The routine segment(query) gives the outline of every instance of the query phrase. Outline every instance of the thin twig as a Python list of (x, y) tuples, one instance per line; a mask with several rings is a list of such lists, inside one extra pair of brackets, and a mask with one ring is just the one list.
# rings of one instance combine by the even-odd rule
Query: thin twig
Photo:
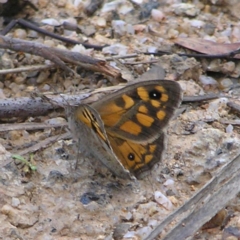
[(126, 55), (118, 55), (110, 57), (106, 57), (105, 60), (107, 61), (111, 61), (117, 59), (123, 59), (136, 57), (140, 54), (128, 54)]
[(16, 73), (23, 72), (32, 71), (36, 71), (48, 69), (53, 67), (57, 67), (56, 66), (55, 64), (50, 64), (48, 65), (34, 65), (22, 67), (9, 69), (4, 69), (0, 70), (0, 75), (3, 74)]
[(184, 96), (183, 98), (183, 102), (199, 102), (211, 100), (220, 98), (224, 97), (228, 98), (228, 96), (227, 95), (219, 94), (206, 94), (208, 95), (192, 96)]
[(30, 123), (22, 123), (4, 124), (0, 124), (0, 132), (10, 131), (15, 130), (35, 130), (51, 128), (56, 128), (63, 127), (67, 126), (67, 122), (63, 123), (50, 124), (48, 123), (38, 123), (32, 122)]
[(115, 68), (112, 67), (103, 60), (93, 58), (86, 55), (81, 54), (77, 52), (72, 52), (72, 51), (55, 48), (45, 46), (45, 45), (35, 42), (18, 39), (8, 37), (0, 35), (0, 48), (9, 49), (16, 51), (26, 52), (32, 54), (40, 56), (53, 62), (59, 66), (66, 71), (77, 74), (65, 64), (65, 62), (77, 65), (82, 67), (88, 70), (93, 71), (100, 72), (115, 79), (116, 80), (121, 82), (122, 78), (121, 76), (121, 72)]
[(235, 111), (238, 111), (236, 112), (240, 113), (240, 105), (233, 102), (228, 102), (227, 105), (229, 107)]

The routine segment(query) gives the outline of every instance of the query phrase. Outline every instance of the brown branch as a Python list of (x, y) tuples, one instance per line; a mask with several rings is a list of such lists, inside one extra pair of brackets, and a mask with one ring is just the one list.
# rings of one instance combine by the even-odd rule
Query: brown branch
[(66, 71), (74, 73), (68, 66), (66, 66), (65, 62), (74, 64), (82, 67), (88, 70), (93, 71), (100, 72), (114, 78), (119, 81), (122, 81), (122, 79), (120, 71), (114, 68), (109, 65), (103, 60), (93, 58), (79, 53), (61, 49), (48, 47), (42, 44), (34, 42), (2, 36), (0, 34), (0, 48), (9, 49), (16, 51), (25, 52), (43, 57), (43, 58), (48, 59), (56, 64)]
[(216, 94), (212, 93), (214, 94), (210, 94), (195, 96), (184, 96), (183, 98), (183, 102), (199, 102), (211, 100), (216, 99), (223, 97), (229, 98), (228, 97), (227, 95), (220, 94)]
[(60, 95), (48, 95), (47, 97), (53, 101), (46, 101), (41, 97), (30, 97), (12, 98), (0, 99), (0, 118), (9, 118), (16, 117), (25, 118), (31, 116), (39, 116), (47, 114), (51, 110), (63, 107), (67, 105), (67, 104), (72, 105), (76, 105), (82, 103), (90, 103), (99, 99), (99, 94), (119, 89), (124, 86), (121, 85), (97, 89), (90, 93), (83, 92), (76, 95), (58, 94)]
[(32, 98), (28, 97), (16, 98), (1, 99), (0, 102), (0, 118), (7, 118), (18, 117), (23, 118), (31, 116), (38, 116), (47, 114), (50, 110), (56, 109), (60, 107), (62, 107), (68, 103), (70, 104), (74, 103), (77, 104), (81, 103), (82, 100), (90, 96), (90, 94), (84, 93), (83, 94), (77, 95), (49, 96), (49, 98), (51, 98), (53, 102), (56, 102), (56, 105), (53, 105), (52, 103), (44, 101), (41, 97)]
[(53, 64), (49, 65), (34, 65), (21, 67), (17, 68), (5, 69), (0, 70), (0, 75), (2, 74), (17, 73), (21, 72), (34, 71), (38, 71), (47, 69), (55, 67), (55, 65)]
[[(51, 103), (48, 101), (44, 101), (44, 99), (40, 97), (32, 98), (28, 97), (16, 98), (0, 99), (0, 118), (4, 118), (19, 117), (24, 118), (30, 116), (39, 116), (47, 114), (51, 110), (66, 106), (67, 104), (71, 105), (75, 105), (83, 103), (91, 103), (98, 100), (103, 92), (105, 95), (106, 93), (120, 89), (125, 85), (119, 85), (110, 87), (100, 88), (88, 93), (84, 92), (81, 92), (76, 95), (70, 95), (64, 94), (58, 95), (54, 95), (46, 96), (52, 100)], [(222, 97), (221, 95), (213, 94), (214, 95), (192, 96), (184, 97), (182, 102), (196, 102), (205, 101), (217, 98)]]
[(237, 112), (238, 113), (240, 113), (240, 105), (235, 103), (236, 102), (228, 102), (227, 105), (229, 107), (233, 110)]
[(36, 125), (36, 122), (28, 122), (26, 123), (22, 123), (4, 124), (0, 124), (0, 132), (10, 131), (15, 130), (35, 130), (51, 128), (63, 127), (67, 126), (67, 122), (65, 123), (57, 123), (53, 124), (45, 123), (37, 123)]

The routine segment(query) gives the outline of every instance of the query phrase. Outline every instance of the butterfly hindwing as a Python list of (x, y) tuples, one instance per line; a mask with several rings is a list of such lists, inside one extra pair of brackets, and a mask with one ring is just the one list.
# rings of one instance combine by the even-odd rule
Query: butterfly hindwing
[(165, 146), (164, 133), (161, 133), (152, 143), (144, 144), (134, 142), (130, 140), (125, 140), (109, 135), (109, 140), (114, 152), (125, 168), (127, 169), (135, 176), (139, 179), (142, 179), (152, 168), (157, 162), (161, 161), (161, 157), (162, 157)]

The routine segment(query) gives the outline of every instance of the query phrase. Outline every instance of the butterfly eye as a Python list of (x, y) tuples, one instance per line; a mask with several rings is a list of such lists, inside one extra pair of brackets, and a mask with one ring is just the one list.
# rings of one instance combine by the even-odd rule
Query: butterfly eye
[(159, 93), (159, 91), (155, 89), (151, 91), (150, 90), (149, 95), (150, 99), (160, 99), (162, 95), (160, 91)]
[(132, 161), (135, 159), (135, 155), (133, 153), (129, 153), (128, 158), (131, 162)]

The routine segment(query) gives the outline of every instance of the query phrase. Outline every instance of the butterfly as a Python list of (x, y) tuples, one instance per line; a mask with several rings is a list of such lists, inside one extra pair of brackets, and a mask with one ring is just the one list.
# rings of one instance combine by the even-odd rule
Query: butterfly
[(143, 81), (129, 85), (104, 97), (91, 105), (83, 104), (76, 106), (66, 106), (66, 112), (68, 119), (69, 127), (73, 135), (78, 142), (78, 148), (83, 154), (101, 162), (115, 175), (121, 178), (133, 179), (134, 178), (141, 179), (145, 177), (156, 163), (160, 162), (165, 148), (165, 142), (166, 134), (164, 130), (173, 115), (176, 108), (180, 105), (182, 98), (182, 93), (180, 85), (176, 82), (168, 80), (152, 80), (148, 81)]

